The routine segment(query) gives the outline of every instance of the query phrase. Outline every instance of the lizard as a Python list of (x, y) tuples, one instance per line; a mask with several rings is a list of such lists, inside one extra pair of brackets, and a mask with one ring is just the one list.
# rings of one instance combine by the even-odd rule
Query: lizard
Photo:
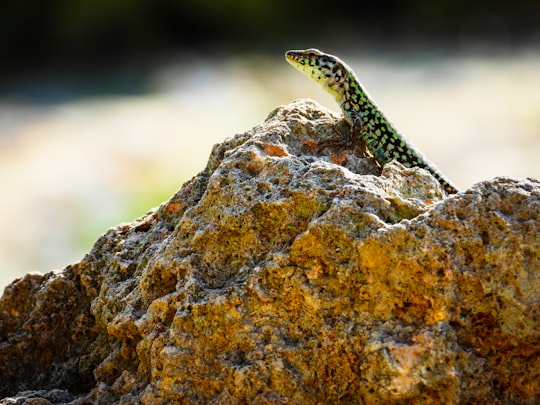
[(421, 152), (397, 130), (395, 126), (385, 115), (364, 89), (353, 71), (347, 64), (337, 57), (312, 48), (304, 50), (291, 50), (286, 52), (285, 58), (291, 65), (321, 85), (327, 92), (331, 94), (339, 105), (346, 121), (351, 127), (351, 131), (345, 142), (353, 141), (359, 138), (366, 146), (369, 151), (381, 167), (393, 160), (398, 161), (406, 167), (419, 167), (425, 169), (435, 177), (447, 194), (457, 194), (458, 190), (435, 165), (425, 158)]

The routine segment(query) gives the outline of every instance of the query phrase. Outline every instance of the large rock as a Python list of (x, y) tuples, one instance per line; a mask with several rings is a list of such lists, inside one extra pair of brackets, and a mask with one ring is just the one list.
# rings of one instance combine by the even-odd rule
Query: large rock
[(520, 181), (501, 178), (475, 185), (472, 189), (445, 199), (436, 181), (426, 171), (389, 163), (381, 172), (372, 159), (363, 155), (362, 145), (320, 147), (321, 142), (339, 138), (348, 127), (312, 101), (301, 101), (276, 109), (264, 123), (215, 147), (205, 170), (183, 186), (171, 200), (132, 223), (106, 231), (83, 260), (59, 272), (25, 277), (8, 286), (0, 303), (0, 393), (3, 404), (95, 403), (100, 404), (238, 403), (418, 403), (531, 404), (540, 402), (540, 183), (531, 179)]

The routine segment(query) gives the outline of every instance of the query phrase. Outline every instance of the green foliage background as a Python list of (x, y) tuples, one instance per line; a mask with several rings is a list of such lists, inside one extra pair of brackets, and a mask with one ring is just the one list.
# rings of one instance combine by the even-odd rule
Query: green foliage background
[(26, 69), (41, 69), (49, 67), (84, 66), (89, 63), (131, 60), (174, 49), (202, 49), (214, 51), (238, 52), (250, 50), (266, 51), (279, 48), (284, 40), (322, 44), (338, 41), (353, 43), (360, 48), (387, 41), (393, 46), (427, 41), (451, 47), (464, 38), (477, 37), (514, 44), (522, 42), (537, 42), (540, 37), (540, 2), (531, 0), (500, 1), (478, 0), (403, 1), (393, 0), (378, 2), (343, 0), (336, 2), (325, 0), (224, 0), (54, 0), (44, 1), (23, 0), (4, 2), (0, 16), (0, 48), (3, 54), (1, 68), (6, 72), (19, 72)]

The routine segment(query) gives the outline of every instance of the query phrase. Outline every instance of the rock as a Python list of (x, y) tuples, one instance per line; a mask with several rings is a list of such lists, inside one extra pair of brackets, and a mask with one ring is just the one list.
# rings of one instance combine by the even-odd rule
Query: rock
[(540, 183), (532, 178), (521, 181), (499, 178), (481, 183), (467, 191), (445, 198), (436, 180), (423, 169), (408, 169), (392, 162), (381, 171), (360, 145), (318, 147), (348, 131), (346, 125), (314, 102), (302, 100), (275, 110), (262, 125), (215, 146), (205, 170), (184, 185), (170, 200), (134, 222), (108, 230), (80, 262), (46, 275), (31, 274), (8, 285), (0, 302), (0, 404), (91, 404), (240, 403), (532, 404), (540, 401)]

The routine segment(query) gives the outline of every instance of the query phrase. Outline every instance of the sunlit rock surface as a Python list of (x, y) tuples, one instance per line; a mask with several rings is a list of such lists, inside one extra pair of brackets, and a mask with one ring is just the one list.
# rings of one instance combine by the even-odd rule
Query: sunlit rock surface
[(7, 287), (0, 303), (0, 395), (2, 404), (309, 403), (416, 403), (533, 404), (540, 400), (540, 183), (535, 180), (494, 179), (446, 199), (428, 172), (391, 163), (381, 171), (360, 145), (337, 145), (348, 126), (315, 103), (304, 100), (276, 109), (263, 124), (244, 134), (231, 137), (215, 147), (205, 170), (184, 185), (172, 199), (130, 224), (121, 225), (106, 232), (81, 262), (68, 266), (62, 272), (26, 276)]

